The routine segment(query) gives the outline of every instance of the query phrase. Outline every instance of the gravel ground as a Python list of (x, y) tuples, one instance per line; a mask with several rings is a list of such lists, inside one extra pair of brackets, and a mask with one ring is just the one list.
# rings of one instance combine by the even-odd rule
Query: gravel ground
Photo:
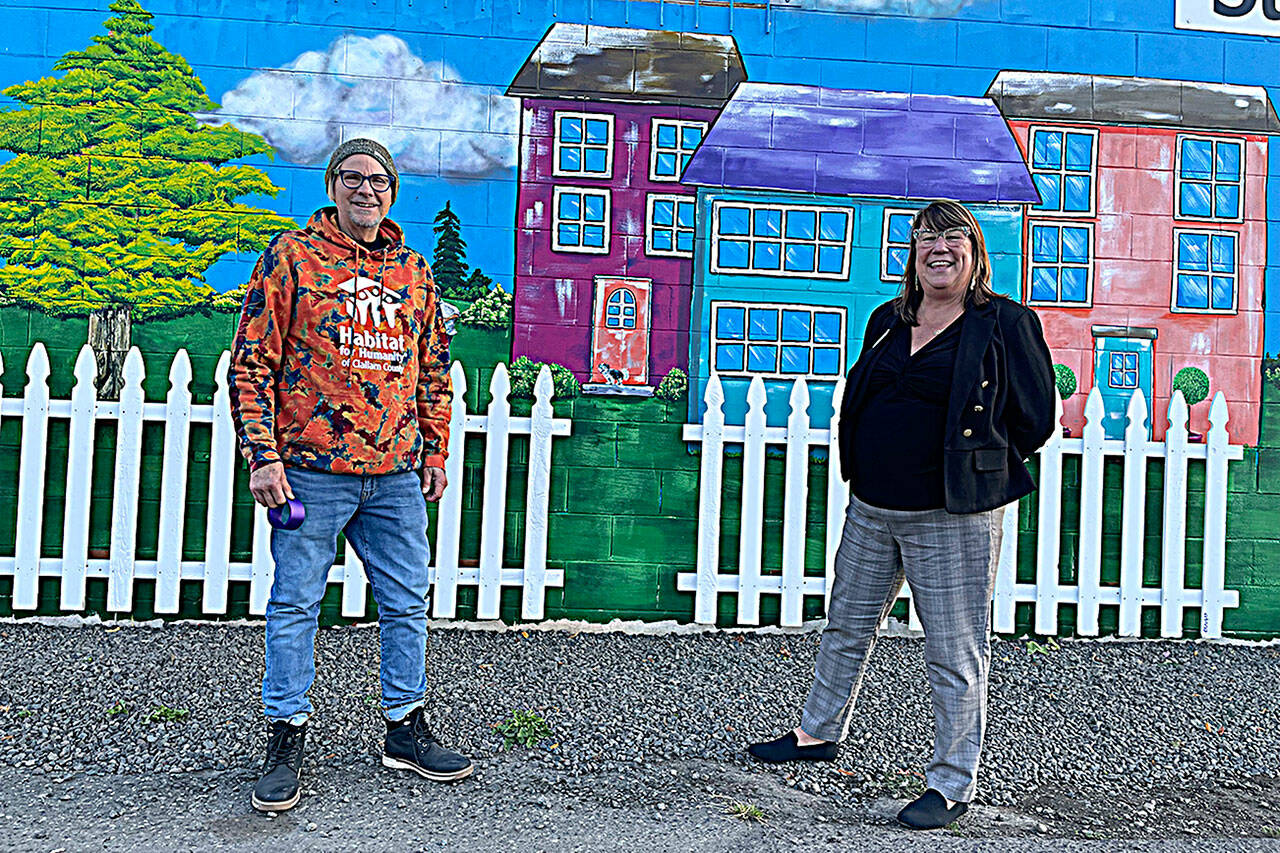
[[(257, 815), (247, 804), (264, 740), (256, 693), (262, 669), (262, 626), (174, 624), (155, 627), (21, 621), (0, 624), (0, 823), (12, 827), (0, 850), (258, 849), (265, 840), (281, 850), (453, 848), (464, 831), (468, 850), (822, 850), (891, 846), (902, 850), (1280, 850), (1280, 646), (1166, 642), (1067, 642), (1055, 647), (996, 641), (993, 649), (990, 725), (977, 806), (953, 829), (921, 836), (893, 827), (895, 809), (920, 790), (930, 750), (931, 722), (919, 638), (887, 637), (876, 647), (846, 744), (835, 764), (774, 768), (747, 761), (744, 746), (792, 727), (806, 692), (818, 640), (817, 632), (640, 634), (558, 631), (433, 629), (430, 652), (431, 715), (440, 738), (477, 759), (476, 777), (454, 786), (436, 786), (380, 768), (376, 630), (369, 627), (322, 629), (302, 806), (280, 818)], [(541, 714), (553, 733), (531, 748), (506, 748), (494, 724), (525, 708)], [(757, 807), (764, 821), (733, 816)]]

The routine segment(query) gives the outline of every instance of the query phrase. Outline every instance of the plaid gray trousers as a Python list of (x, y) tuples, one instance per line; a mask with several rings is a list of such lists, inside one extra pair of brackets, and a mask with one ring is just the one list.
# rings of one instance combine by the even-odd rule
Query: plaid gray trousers
[(822, 634), (812, 687), (804, 707), (801, 728), (811, 736), (832, 742), (844, 740), (869, 653), (877, 639), (877, 628), (891, 608), (906, 577), (925, 635), (924, 653), (935, 723), (934, 756), (926, 771), (927, 785), (952, 800), (966, 802), (973, 799), (985, 725), (990, 649), (989, 638), (990, 606), (1001, 544), (1004, 508), (972, 514), (950, 514), (946, 510), (900, 511), (876, 508), (852, 496), (836, 558), (827, 625)]

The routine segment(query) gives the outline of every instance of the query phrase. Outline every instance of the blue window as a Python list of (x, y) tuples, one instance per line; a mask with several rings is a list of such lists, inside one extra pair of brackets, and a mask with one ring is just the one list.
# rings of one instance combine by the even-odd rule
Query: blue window
[(554, 192), (553, 205), (553, 249), (557, 251), (605, 254), (609, 249), (610, 197), (609, 191), (578, 188), (563, 188), (557, 187)]
[(748, 361), (747, 368), (748, 372), (767, 373), (777, 372), (777, 347), (754, 344), (749, 344), (747, 348), (748, 352)]
[(786, 237), (790, 240), (797, 240), (810, 241), (815, 239), (816, 225), (816, 216), (814, 211), (808, 210), (795, 210), (788, 212), (786, 219)]
[(845, 253), (844, 246), (818, 245), (818, 252), (817, 269), (819, 274), (838, 276), (842, 274), (844, 266)]
[(812, 327), (812, 312), (805, 310), (782, 310), (782, 340), (794, 342), (798, 341), (807, 342), (813, 338)]
[(750, 234), (750, 210), (743, 207), (725, 207), (720, 209), (719, 226), (719, 235), (739, 235), (746, 236)]
[(713, 230), (714, 248), (711, 266), (713, 272), (768, 272), (780, 275), (825, 278), (845, 278), (847, 274), (853, 213), (851, 209), (748, 204), (717, 201), (713, 208)]
[(1223, 140), (1183, 136), (1178, 140), (1177, 194), (1178, 218), (1238, 220), (1242, 217), (1241, 197), (1243, 181), (1242, 144), (1238, 141)]
[(902, 210), (884, 209), (881, 266), (881, 279), (886, 280), (900, 280), (905, 274), (910, 250), (911, 236), (911, 224), (916, 212)]
[(842, 314), (826, 312), (816, 312), (814, 319), (814, 339), (815, 343), (837, 344), (842, 342)]
[(845, 312), (841, 309), (765, 304), (713, 303), (712, 349), (714, 370), (719, 373), (756, 373), (778, 377), (836, 378), (843, 370)]
[(1235, 310), (1235, 297), (1238, 274), (1237, 257), (1237, 234), (1230, 233), (1175, 231), (1176, 258), (1173, 308), (1180, 311), (1213, 312), (1231, 312)]
[(810, 370), (810, 347), (795, 345), (783, 345), (781, 349), (781, 359), (780, 372), (786, 374), (808, 374)]
[(716, 348), (715, 367), (716, 372), (742, 372), (744, 368), (744, 360), (745, 346), (741, 344), (718, 344)]
[(693, 252), (694, 234), (694, 198), (682, 196), (650, 195), (648, 199), (647, 254), (656, 255), (691, 257)]
[(1125, 390), (1135, 389), (1139, 387), (1139, 354), (1135, 352), (1111, 352), (1110, 357), (1108, 383), (1111, 388)]
[(749, 312), (749, 324), (748, 339), (758, 341), (776, 341), (778, 337), (778, 309), (757, 309), (753, 308)]
[(762, 209), (754, 211), (753, 218), (754, 222), (753, 231), (755, 235), (762, 238), (779, 239), (781, 234), (782, 211), (775, 209)]
[(841, 362), (842, 358), (840, 349), (831, 347), (814, 347), (813, 352), (813, 360), (812, 373), (821, 376), (838, 376), (842, 371)]
[(751, 267), (756, 270), (771, 271), (780, 269), (781, 263), (780, 243), (774, 242), (758, 242), (753, 245)]
[(723, 306), (718, 308), (716, 319), (716, 337), (720, 339), (735, 340), (745, 340), (745, 319), (746, 309), (742, 307)]
[(675, 119), (653, 118), (651, 126), (651, 140), (650, 179), (654, 181), (678, 181), (696, 149), (701, 142), (706, 131), (707, 123), (703, 122), (680, 121)]
[(634, 296), (629, 290), (622, 288), (614, 292), (606, 302), (606, 328), (629, 329), (636, 329), (636, 301)]
[(812, 272), (815, 268), (815, 246), (806, 244), (788, 244), (785, 251), (786, 258), (785, 269), (790, 272)]
[(819, 239), (825, 241), (844, 241), (848, 224), (848, 214), (844, 211), (820, 211), (819, 216)]
[(1092, 225), (1066, 225), (1032, 221), (1030, 226), (1029, 277), (1029, 302), (1044, 304), (1088, 304), (1090, 297)]
[(612, 157), (613, 115), (603, 114), (556, 112), (555, 117), (554, 174), (606, 178), (611, 177)]
[(1094, 208), (1094, 188), (1096, 176), (1096, 160), (1097, 135), (1094, 131), (1034, 128), (1031, 131), (1031, 175), (1042, 200), (1032, 208), (1038, 211), (1080, 215), (1090, 215)]

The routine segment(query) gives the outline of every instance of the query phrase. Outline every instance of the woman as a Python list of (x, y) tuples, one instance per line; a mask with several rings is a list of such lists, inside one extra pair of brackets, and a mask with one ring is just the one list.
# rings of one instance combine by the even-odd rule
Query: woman
[(841, 411), (839, 444), (842, 476), (851, 483), (852, 495), (838, 552), (828, 617), (816, 663), (814, 681), (797, 728), (777, 740), (752, 745), (748, 752), (763, 761), (832, 760), (846, 732), (868, 654), (906, 576), (925, 634), (925, 658), (935, 721), (934, 755), (926, 773), (928, 791), (900, 811), (898, 821), (914, 829), (937, 829), (961, 817), (973, 797), (985, 722), (988, 677), (990, 604), (999, 554), (1004, 507), (1035, 489), (1023, 460), (1041, 446), (1053, 430), (1053, 371), (1039, 321), (1032, 311), (990, 290), (991, 266), (980, 227), (968, 209), (952, 201), (935, 201), (915, 215), (906, 275), (899, 296), (874, 310), (866, 327), (861, 354), (848, 375)]

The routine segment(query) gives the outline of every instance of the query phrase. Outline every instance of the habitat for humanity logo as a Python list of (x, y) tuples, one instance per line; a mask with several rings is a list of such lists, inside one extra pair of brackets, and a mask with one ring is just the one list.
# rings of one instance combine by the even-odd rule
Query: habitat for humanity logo
[(344, 294), (341, 300), (342, 309), (353, 322), (339, 326), (339, 351), (344, 364), (350, 363), (353, 368), (394, 373), (403, 372), (408, 355), (405, 350), (402, 334), (396, 323), (396, 315), (402, 299), (399, 293), (380, 282), (363, 276), (359, 276), (340, 283), (339, 288)]
[(1280, 36), (1280, 0), (1175, 0), (1175, 23), (1178, 28), (1219, 32), (1241, 33), (1268, 36)]

